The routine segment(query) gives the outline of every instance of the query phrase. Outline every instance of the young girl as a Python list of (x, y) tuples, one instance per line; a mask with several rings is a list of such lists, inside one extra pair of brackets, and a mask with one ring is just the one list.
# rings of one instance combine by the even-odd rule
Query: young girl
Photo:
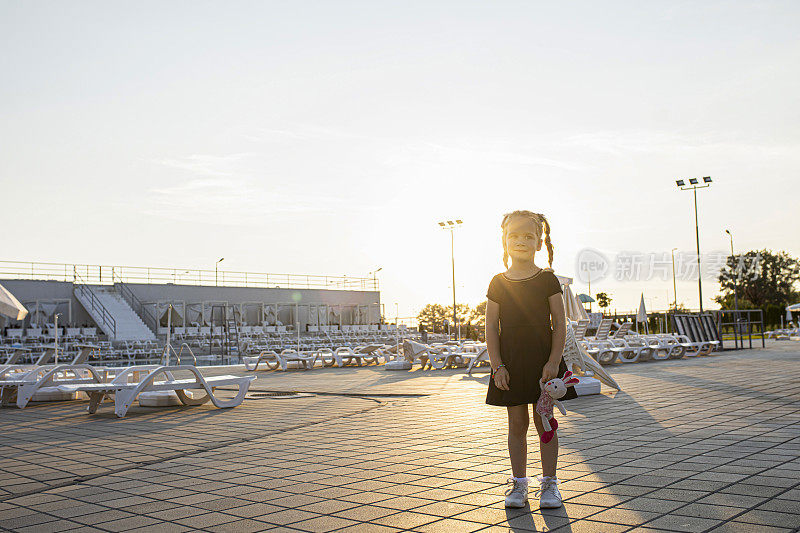
[[(508, 446), (513, 475), (513, 486), (507, 493), (505, 503), (506, 507), (523, 507), (527, 503), (528, 481), (526, 474), (527, 450), (527, 433), (529, 426), (529, 405), (536, 403), (540, 395), (540, 379), (545, 382), (553, 378), (563, 376), (567, 369), (562, 357), (566, 333), (566, 320), (560, 284), (552, 270), (553, 251), (549, 224), (543, 215), (526, 211), (515, 211), (504, 216), (501, 226), (506, 272), (494, 276), (488, 288), (486, 314), (486, 339), (492, 370), (486, 403), (506, 407), (508, 412)], [(540, 508), (556, 508), (562, 505), (556, 474), (558, 439), (556, 434), (547, 444), (539, 442), (543, 475), (537, 478), (540, 483)], [(535, 254), (545, 242), (550, 268), (540, 268), (533, 263)], [(540, 415), (534, 412), (534, 424), (540, 436), (544, 431)], [(572, 386), (562, 400), (578, 397)], [(509, 256), (513, 263), (508, 267)]]

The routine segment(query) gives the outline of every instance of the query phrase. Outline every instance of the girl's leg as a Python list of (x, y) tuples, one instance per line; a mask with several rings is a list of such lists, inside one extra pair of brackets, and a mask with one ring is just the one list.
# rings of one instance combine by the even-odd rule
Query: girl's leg
[(527, 449), (527, 433), (529, 425), (528, 405), (507, 406), (509, 427), (508, 434), (508, 447), (513, 476), (517, 478), (521, 478), (526, 477)]
[[(548, 443), (539, 442), (540, 451), (543, 473), (544, 476), (555, 477), (558, 457), (558, 442), (557, 431)], [(540, 415), (534, 411), (534, 423), (538, 434), (540, 435), (545, 432)]]

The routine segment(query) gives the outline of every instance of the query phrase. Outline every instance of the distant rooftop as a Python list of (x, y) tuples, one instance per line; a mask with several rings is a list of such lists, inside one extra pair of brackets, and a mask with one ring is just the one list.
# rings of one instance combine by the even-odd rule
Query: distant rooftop
[(364, 277), (245, 272), (221, 270), (203, 270), (183, 268), (76, 264), (14, 261), (0, 261), (0, 279), (46, 280), (90, 284), (134, 283), (263, 288), (277, 288), (376, 291), (380, 289), (377, 278)]

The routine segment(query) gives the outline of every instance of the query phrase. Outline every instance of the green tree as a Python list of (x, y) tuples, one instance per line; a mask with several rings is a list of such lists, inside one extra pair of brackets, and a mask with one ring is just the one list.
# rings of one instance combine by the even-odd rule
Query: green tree
[(609, 307), (612, 299), (608, 294), (604, 292), (599, 292), (601, 293), (597, 293), (595, 297), (598, 305), (601, 309), (605, 310), (605, 308)]
[(419, 313), (417, 316), (417, 320), (420, 326), (425, 328), (426, 331), (438, 333), (443, 331), (443, 323), (448, 320), (452, 320), (452, 309), (449, 310), (441, 304), (427, 304)]
[[(440, 304), (427, 304), (420, 312), (417, 316), (418, 323), (428, 331), (433, 332), (447, 332), (447, 327), (442, 325), (448, 323), (453, 327), (453, 307)], [(456, 316), (458, 323), (462, 325), (462, 331), (470, 326), (470, 322), (473, 312), (468, 304), (456, 304)]]
[(682, 303), (678, 303), (676, 308), (674, 301), (669, 304), (669, 308), (670, 312), (679, 313), (688, 313), (689, 309), (685, 307), (686, 306)]
[[(468, 304), (456, 304), (456, 316), (459, 324), (467, 324), (472, 313), (472, 311)], [(449, 309), (449, 317), (452, 322), (452, 305)]]
[(478, 326), (480, 328), (485, 328), (485, 315), (486, 311), (487, 301), (485, 300), (477, 305), (472, 311), (469, 319), (471, 324)]
[(745, 308), (743, 302), (748, 302), (756, 308), (764, 309), (769, 305), (783, 307), (795, 302), (800, 296), (794, 285), (800, 280), (800, 261), (783, 251), (776, 253), (765, 249), (758, 251), (752, 251), (734, 256), (728, 256), (726, 264), (720, 271), (719, 279), (722, 295), (716, 297), (714, 301), (728, 308), (733, 308), (735, 284), (737, 289), (740, 308)]

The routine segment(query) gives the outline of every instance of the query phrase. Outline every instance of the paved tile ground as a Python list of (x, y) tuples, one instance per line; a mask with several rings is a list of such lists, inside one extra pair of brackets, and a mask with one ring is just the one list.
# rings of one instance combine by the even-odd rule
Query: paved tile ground
[[(378, 531), (548, 531), (571, 532), (676, 531), (765, 532), (798, 531), (800, 518), (800, 343), (773, 341), (765, 349), (731, 352), (695, 359), (631, 364), (610, 369), (624, 390), (567, 401), (568, 416), (559, 418), (559, 475), (565, 508), (549, 511), (530, 508), (509, 511), (502, 506), (508, 469), (504, 409), (485, 406), (486, 372), (467, 377), (463, 370), (392, 372), (376, 367), (260, 373), (253, 391), (299, 390), (325, 393), (290, 399), (248, 399), (239, 409), (218, 410), (211, 407), (135, 409), (119, 421), (107, 406), (99, 416), (84, 413), (85, 402), (40, 403), (24, 410), (0, 409), (0, 529), (19, 531)], [(537, 439), (529, 438), (530, 476), (539, 475)]]

